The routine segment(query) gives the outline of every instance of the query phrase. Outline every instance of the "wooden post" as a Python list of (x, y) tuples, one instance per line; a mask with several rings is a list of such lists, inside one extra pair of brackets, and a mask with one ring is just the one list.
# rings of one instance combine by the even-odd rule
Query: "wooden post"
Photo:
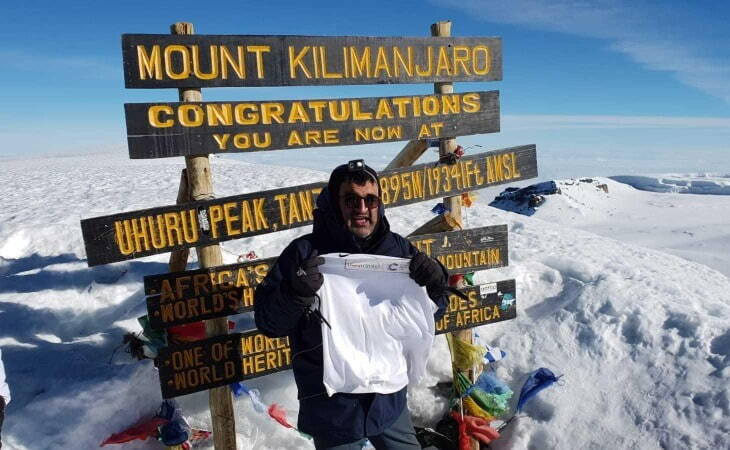
[(408, 142), (398, 155), (388, 164), (384, 170), (389, 170), (412, 165), (428, 148), (428, 142), (425, 140), (413, 140)]
[[(412, 232), (410, 236), (462, 229), (461, 196), (445, 197), (443, 202), (448, 211), (436, 217)], [(387, 167), (389, 169), (411, 165), (424, 151), (428, 144), (423, 144), (424, 148), (416, 155), (418, 148), (417, 143), (422, 141), (411, 141)], [(431, 24), (431, 36), (451, 37), (451, 21), (443, 21)], [(456, 141), (452, 138), (441, 138), (439, 144), (439, 158), (443, 157), (448, 153), (453, 153), (456, 148)], [(468, 329), (453, 332), (453, 338), (473, 344), (472, 330)], [(443, 94), (453, 93), (453, 84), (444, 82), (434, 83), (434, 93)], [(479, 450), (479, 441), (472, 439), (470, 447), (474, 450)], [(475, 378), (474, 372), (469, 370), (468, 377), (473, 382)], [(462, 287), (466, 284), (462, 281), (455, 286)]]
[[(444, 205), (448, 210), (452, 218), (461, 224), (461, 197), (458, 196), (444, 198)], [(431, 35), (437, 37), (451, 37), (451, 21), (442, 21), (431, 25)], [(448, 153), (453, 153), (456, 149), (456, 140), (452, 138), (448, 139), (442, 138), (439, 145), (439, 158), (445, 157)], [(440, 82), (434, 84), (434, 92), (437, 94), (450, 94), (454, 92), (453, 83)]]
[[(236, 450), (235, 421), (231, 393), (227, 385), (209, 390), (209, 403), (212, 421), (214, 448), (218, 450)], [(194, 201), (213, 198), (213, 190), (209, 159), (207, 155), (186, 157), (187, 175), (190, 198)], [(201, 269), (222, 265), (222, 254), (219, 244), (196, 247), (196, 251)], [(205, 321), (206, 333), (209, 337), (228, 333), (228, 321), (227, 316)], [(202, 95), (200, 89), (179, 89), (179, 98), (181, 102), (202, 102)], [(183, 35), (188, 34), (194, 34), (193, 23), (179, 22), (171, 25), (171, 33)]]
[[(184, 249), (173, 251), (170, 256), (169, 263), (169, 272), (175, 272), (183, 271), (186, 269), (189, 256), (189, 248), (184, 248)], [(179, 204), (190, 202), (190, 196), (187, 177), (187, 169), (183, 169), (181, 172), (181, 178), (176, 203)]]
[[(443, 203), (447, 211), (443, 216), (443, 222), (452, 229), (463, 229), (461, 196), (458, 196), (448, 197), (444, 198)], [(451, 21), (441, 21), (431, 25), (431, 36), (447, 37), (451, 35)], [(454, 153), (457, 147), (455, 139), (449, 139), (441, 138), (439, 145), (439, 154), (440, 158), (450, 153)], [(473, 336), (471, 328), (452, 332), (453, 338), (472, 344), (473, 342)], [(453, 83), (445, 83), (441, 82), (434, 85), (434, 92), (438, 94), (449, 94), (454, 92)], [(475, 450), (479, 450), (480, 446), (477, 440), (471, 439), (471, 448)], [(467, 375), (471, 382), (475, 382), (475, 372), (470, 370)], [(463, 287), (466, 283), (462, 280), (455, 287), (459, 288)]]

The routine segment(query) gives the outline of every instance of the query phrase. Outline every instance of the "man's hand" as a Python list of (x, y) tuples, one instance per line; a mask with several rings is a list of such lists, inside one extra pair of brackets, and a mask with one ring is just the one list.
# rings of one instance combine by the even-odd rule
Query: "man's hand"
[(289, 278), (288, 282), (292, 292), (297, 298), (296, 300), (303, 306), (309, 307), (314, 301), (314, 296), (323, 284), (323, 276), (319, 270), (318, 266), (324, 264), (324, 258), (318, 256), (318, 252), (315, 250), (312, 256), (308, 259), (304, 260), (301, 264)]
[(446, 277), (440, 264), (429, 256), (422, 252), (417, 252), (412, 258), (409, 266), (410, 276), (419, 286), (437, 287), (446, 285)]

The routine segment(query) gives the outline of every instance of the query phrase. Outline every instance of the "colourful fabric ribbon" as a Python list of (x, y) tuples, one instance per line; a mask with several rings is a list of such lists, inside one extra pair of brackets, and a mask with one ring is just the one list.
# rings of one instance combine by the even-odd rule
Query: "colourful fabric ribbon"
[(271, 417), (282, 425), (288, 428), (297, 429), (290, 424), (289, 424), (286, 418), (286, 413), (284, 409), (278, 404), (275, 403), (268, 407), (268, 413), (270, 417)]

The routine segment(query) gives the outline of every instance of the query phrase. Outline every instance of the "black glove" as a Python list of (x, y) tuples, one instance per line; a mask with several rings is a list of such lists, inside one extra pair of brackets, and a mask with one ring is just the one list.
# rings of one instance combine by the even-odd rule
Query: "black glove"
[(296, 270), (289, 276), (289, 286), (297, 302), (303, 306), (310, 307), (314, 301), (316, 292), (319, 290), (323, 283), (323, 276), (319, 270), (318, 266), (324, 263), (324, 258), (318, 256), (318, 252), (315, 250), (312, 256), (308, 259), (304, 260)]
[(437, 261), (422, 252), (417, 252), (412, 258), (409, 266), (410, 276), (419, 286), (425, 286), (430, 287), (445, 286), (447, 281), (446, 276), (442, 267)]

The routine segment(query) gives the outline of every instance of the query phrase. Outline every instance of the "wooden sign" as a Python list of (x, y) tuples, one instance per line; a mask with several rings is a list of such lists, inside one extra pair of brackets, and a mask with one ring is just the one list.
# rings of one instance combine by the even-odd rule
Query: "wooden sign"
[(156, 362), (158, 367), (163, 399), (200, 391), (240, 381), (242, 373), (240, 342), (240, 334), (231, 334), (206, 339), (192, 343), (174, 347), (167, 347), (160, 349)]
[(352, 145), (420, 139), (431, 139), (485, 133), (498, 132), (500, 127), (498, 91), (436, 95), (308, 100), (184, 103), (157, 103), (125, 104), (129, 153), (131, 158), (154, 158), (222, 153), (265, 151), (311, 147)]
[(144, 277), (144, 283), (150, 327), (157, 329), (253, 311), (255, 289), (268, 273), (277, 258), (268, 258), (255, 261), (181, 272), (169, 273)]
[(516, 298), (515, 279), (467, 287), (460, 289), (469, 298), (465, 300), (455, 295), (449, 295), (449, 306), (445, 314), (436, 324), (436, 334), (445, 333), (516, 318)]
[[(260, 260), (202, 269), (148, 276), (144, 277), (144, 284), (150, 325), (157, 329), (252, 311), (254, 307), (254, 290), (264, 278), (277, 258), (268, 258)], [(453, 274), (508, 266), (507, 226), (501, 225), (467, 230), (421, 235), (409, 239), (420, 250), (438, 259)]]
[(158, 367), (163, 399), (183, 395), (254, 378), (285, 370), (291, 369), (292, 359), (291, 349), (288, 337), (268, 338), (257, 330), (215, 337), (180, 346), (163, 348), (156, 359)]
[[(316, 197), (326, 183), (311, 184), (136, 211), (82, 220), (81, 224), (88, 264), (92, 266), (157, 254), (304, 226), (312, 223)], [(537, 177), (536, 152), (534, 144), (493, 151), (462, 158), (454, 165), (445, 165), (434, 162), (381, 172), (380, 177), (381, 200), (386, 207), (395, 207), (475, 190), (490, 186)]]
[[(292, 354), (288, 337), (268, 338), (257, 330), (247, 332), (215, 337), (172, 348), (168, 347), (160, 350), (157, 360), (163, 399), (179, 396), (291, 369), (292, 365)], [(454, 295), (450, 295), (448, 311), (436, 324), (436, 334), (440, 334), (516, 318), (516, 296), (514, 279), (476, 286), (471, 286), (460, 289), (469, 296), (467, 301)]]
[(502, 47), (500, 38), (480, 37), (382, 37), (314, 36), (179, 35), (123, 34), (122, 41), (125, 83), (125, 88), (169, 88), (271, 86), (419, 83), (466, 81), (493, 81), (502, 79)]

